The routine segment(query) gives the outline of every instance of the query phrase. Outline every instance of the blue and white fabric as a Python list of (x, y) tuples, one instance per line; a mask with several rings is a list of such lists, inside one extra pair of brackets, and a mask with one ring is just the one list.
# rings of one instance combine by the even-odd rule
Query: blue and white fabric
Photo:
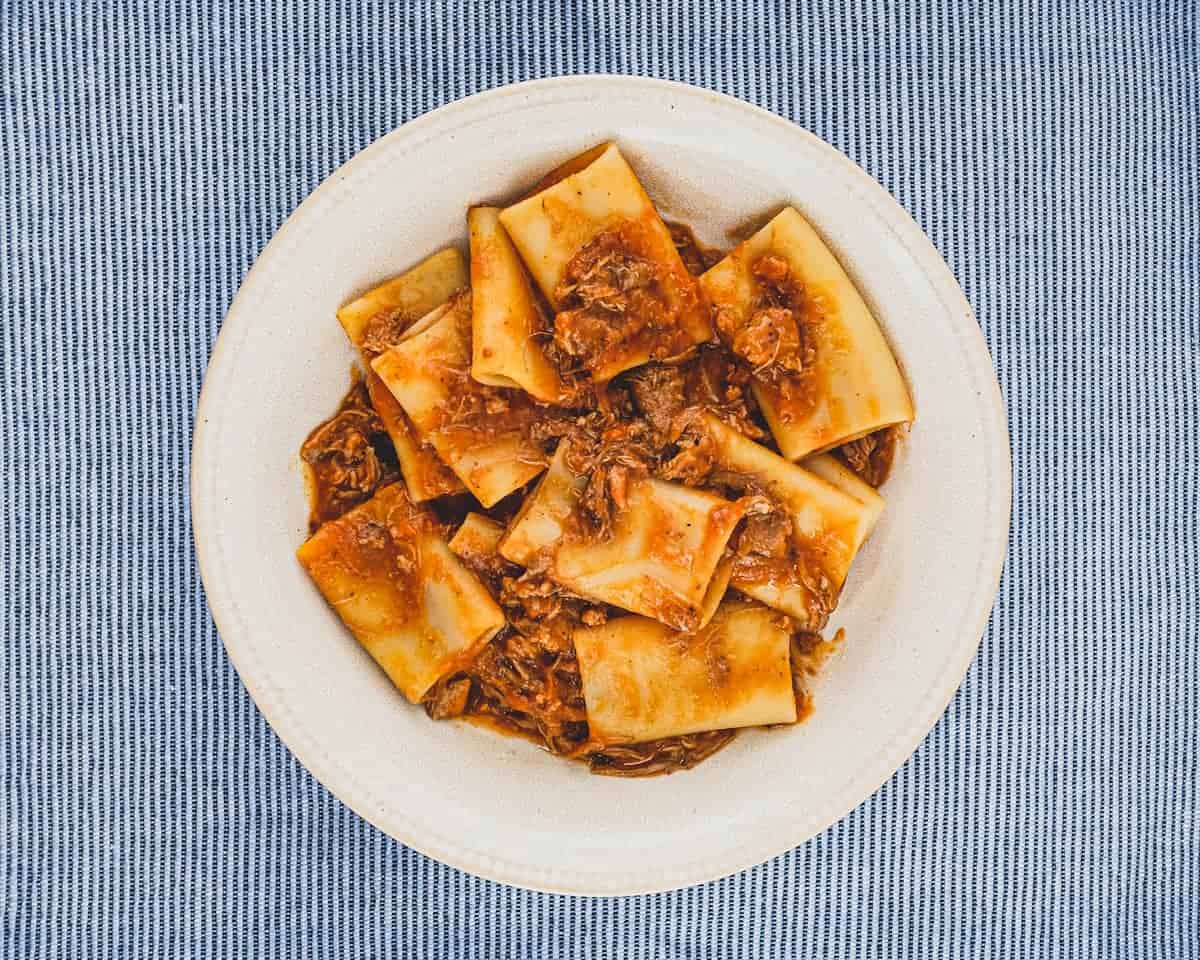
[[(1200, 953), (1200, 5), (1191, 2), (790, 0), (373, 3), (359, 0), (98, 2), (7, 0), (0, 7), (0, 570), (3, 800), (0, 953), (6, 958), (744, 958), (843, 957), (1196, 958)], [(192, 418), (208, 355), (238, 283), (276, 228), (326, 174), (394, 126), (455, 98), (512, 81), (571, 72), (642, 73), (688, 81), (759, 103), (830, 140), (880, 180), (924, 227), (960, 279), (987, 336), (1008, 404), (1015, 466), (1014, 528), (1003, 587), (980, 653), (948, 711), (914, 756), (870, 801), (817, 839), (752, 871), (702, 887), (650, 897), (586, 900), (509, 890), (431, 862), (371, 828), (315, 783), (266, 726), (225, 655), (206, 608), (191, 544), (187, 485)]]

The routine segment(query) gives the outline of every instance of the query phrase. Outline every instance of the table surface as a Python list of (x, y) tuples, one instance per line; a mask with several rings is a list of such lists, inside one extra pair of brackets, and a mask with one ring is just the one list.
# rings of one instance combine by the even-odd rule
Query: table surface
[[(418, 3), (64, 4), (10, 0), (0, 12), (0, 470), (4, 801), (3, 957), (932, 957), (1193, 957), (1200, 953), (1200, 226), (1200, 8), (1197, 4), (890, 2)], [(671, 77), (731, 93), (790, 118), (840, 147), (894, 193), (943, 252), (978, 313), (1008, 402), (1014, 457), (1014, 527), (1001, 594), (978, 656), (947, 712), (910, 761), (864, 805), (817, 839), (756, 869), (710, 885), (651, 897), (591, 900), (527, 893), (476, 879), (426, 859), (365, 824), (314, 781), (268, 729), (231, 667), (207, 611), (190, 541), (187, 480), (192, 419), (207, 357), (240, 278), (287, 214), (336, 166), (397, 124), (465, 94), (530, 77), (599, 70)]]

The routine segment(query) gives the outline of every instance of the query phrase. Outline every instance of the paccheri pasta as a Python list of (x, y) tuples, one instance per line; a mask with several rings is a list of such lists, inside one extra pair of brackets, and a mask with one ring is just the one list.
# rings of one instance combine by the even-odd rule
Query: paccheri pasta
[(686, 227), (665, 223), (617, 146), (609, 142), (568, 160), (509, 207), (478, 205), (467, 210), (468, 262), (451, 247), (348, 303), (337, 316), (366, 367), (335, 415), (312, 431), (300, 450), (310, 474), (310, 535), (297, 557), (334, 610), (404, 695), (436, 719), (465, 718), (528, 737), (559, 756), (586, 761), (594, 772), (643, 776), (692, 766), (730, 741), (739, 727), (793, 724), (809, 713), (805, 682), (853, 561), (885, 507), (877, 488), (889, 474), (901, 427), (914, 417), (908, 390), (886, 341), (862, 296), (811, 225), (790, 206), (727, 255), (699, 247)]

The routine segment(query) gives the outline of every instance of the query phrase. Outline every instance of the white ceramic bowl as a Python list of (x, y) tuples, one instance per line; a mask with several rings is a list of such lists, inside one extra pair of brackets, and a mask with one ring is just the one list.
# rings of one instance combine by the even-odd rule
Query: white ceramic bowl
[[(295, 754), (335, 795), (382, 830), (432, 857), (485, 877), (536, 889), (591, 894), (649, 892), (710, 880), (764, 860), (814, 836), (861, 803), (903, 763), (940, 716), (974, 656), (995, 595), (1006, 546), (1010, 507), (1010, 465), (1005, 416), (984, 339), (954, 278), (926, 237), (896, 202), (862, 170), (817, 137), (746, 103), (683, 85), (635, 78), (575, 77), (506, 87), (452, 104), (401, 127), (356, 156), (315, 190), (272, 239), (243, 283), (221, 330), (205, 380), (194, 434), (192, 504), (196, 544), (210, 607), (230, 655), (261, 711)], [(399, 695), (322, 601), (292, 555), (306, 535), (306, 502), (297, 450), (308, 429), (333, 410), (346, 387), (353, 355), (334, 316), (338, 305), (445, 244), (464, 244), (467, 204), (512, 197), (561, 160), (609, 137), (617, 140), (666, 216), (692, 224), (709, 244), (729, 246), (731, 233), (791, 202), (823, 232), (879, 318), (914, 392), (919, 417), (887, 486), (885, 516), (854, 566), (832, 626), (845, 626), (848, 638), (815, 685), (815, 714), (799, 728), (749, 733), (692, 771), (646, 780), (599, 777), (523, 742), (460, 723), (434, 723)]]

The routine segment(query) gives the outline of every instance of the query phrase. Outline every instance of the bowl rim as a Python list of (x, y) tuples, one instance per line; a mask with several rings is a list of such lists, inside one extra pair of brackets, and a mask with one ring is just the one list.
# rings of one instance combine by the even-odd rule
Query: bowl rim
[[(378, 829), (424, 855), (479, 877), (536, 891), (589, 896), (626, 896), (668, 891), (715, 880), (751, 868), (822, 833), (866, 801), (907, 762), (944, 713), (976, 655), (997, 597), (1008, 551), (1012, 498), (1011, 447), (1005, 406), (986, 339), (970, 305), (950, 269), (924, 232), (890, 192), (845, 154), (810, 131), (774, 113), (730, 95), (674, 80), (611, 74), (576, 74), (507, 84), (449, 102), (408, 121), (380, 137), (328, 174), (283, 222), (257, 256), (229, 306), (210, 353), (194, 416), (188, 491), (193, 540), (207, 604), (225, 650), (259, 711), (290, 752), (331, 794)], [(964, 635), (944, 667), (937, 686), (929, 691), (905, 727), (894, 732), (873, 775), (855, 783), (857, 797), (827, 806), (815, 827), (799, 836), (781, 829), (779, 840), (751, 847), (701, 870), (697, 860), (648, 879), (600, 882), (601, 874), (574, 874), (571, 883), (529, 867), (467, 852), (463, 847), (431, 841), (407, 825), (386, 821), (329, 758), (314, 753), (282, 704), (258, 682), (245, 650), (228, 639), (238, 631), (211, 590), (213, 562), (207, 512), (211, 505), (196, 493), (208, 454), (211, 416), (220, 396), (211, 374), (225, 363), (238, 330), (252, 321), (242, 308), (250, 292), (271, 269), (298, 226), (339, 182), (370, 163), (401, 139), (420, 135), (457, 114), (487, 104), (495, 108), (507, 100), (574, 88), (589, 87), (601, 95), (623, 88), (708, 101), (807, 140), (851, 184), (864, 193), (900, 238), (951, 315), (971, 370), (986, 370), (979, 401), (990, 420), (991, 453), (995, 459), (998, 502), (988, 540), (993, 552), (984, 565), (982, 598), (962, 627)]]

